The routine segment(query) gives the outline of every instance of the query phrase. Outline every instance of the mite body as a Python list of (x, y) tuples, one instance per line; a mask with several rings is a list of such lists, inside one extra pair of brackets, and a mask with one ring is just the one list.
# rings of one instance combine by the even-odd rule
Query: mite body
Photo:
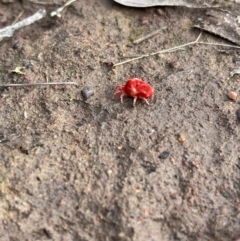
[(114, 92), (113, 97), (114, 98), (116, 94), (120, 93), (121, 104), (122, 102), (123, 104), (123, 98), (125, 94), (134, 98), (133, 102), (133, 106), (135, 106), (136, 101), (138, 98), (144, 100), (148, 105), (149, 103), (147, 99), (151, 97), (152, 97), (154, 90), (152, 86), (146, 82), (140, 79), (136, 78), (132, 78), (132, 79), (127, 80), (125, 84), (121, 85), (117, 85)]

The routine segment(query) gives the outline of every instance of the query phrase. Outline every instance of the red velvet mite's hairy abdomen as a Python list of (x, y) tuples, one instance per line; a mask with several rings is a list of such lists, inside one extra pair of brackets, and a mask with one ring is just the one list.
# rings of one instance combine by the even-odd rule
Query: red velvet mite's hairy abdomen
[(115, 95), (120, 94), (121, 103), (123, 103), (123, 99), (124, 95), (127, 95), (134, 98), (133, 102), (133, 106), (135, 106), (136, 101), (138, 98), (143, 100), (148, 104), (149, 104), (148, 99), (149, 98), (153, 96), (154, 89), (153, 89), (151, 85), (144, 81), (140, 79), (136, 78), (132, 78), (132, 79), (127, 80), (125, 84), (121, 85), (117, 85), (114, 91), (112, 99)]
[(124, 90), (127, 95), (134, 97), (142, 98), (146, 98), (146, 99), (151, 97), (153, 93), (153, 88), (147, 83), (139, 79), (134, 78), (136, 79), (131, 79), (126, 82)]

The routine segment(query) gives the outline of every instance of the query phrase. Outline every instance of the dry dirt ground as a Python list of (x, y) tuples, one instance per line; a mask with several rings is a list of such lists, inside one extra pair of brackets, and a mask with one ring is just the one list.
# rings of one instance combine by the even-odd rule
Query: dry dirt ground
[[(0, 84), (75, 81), (78, 86), (48, 86), (0, 89), (0, 241), (44, 240), (69, 241), (114, 241), (118, 240), (135, 241), (210, 240), (227, 241), (240, 239), (240, 135), (236, 112), (239, 108), (239, 100), (233, 102), (226, 96), (229, 91), (239, 92), (240, 77), (236, 75), (231, 78), (229, 73), (240, 66), (239, 51), (216, 46), (194, 45), (178, 51), (146, 58), (112, 68), (112, 64), (123, 61), (128, 57), (149, 53), (183, 44), (195, 40), (200, 32), (192, 27), (195, 19), (205, 11), (174, 7), (142, 9), (127, 8), (109, 1), (81, 0), (64, 10), (61, 19), (49, 17), (50, 11), (62, 4), (46, 6), (48, 16), (40, 21), (16, 32), (13, 38), (6, 39), (0, 43)], [(155, 94), (149, 106), (144, 101), (138, 100), (136, 106), (132, 107), (132, 98), (126, 97), (121, 105), (119, 97), (112, 101), (112, 94), (115, 86), (124, 82), (131, 77), (138, 77), (147, 81), (155, 88)], [(43, 7), (26, 1), (16, 1), (10, 4), (0, 3), (0, 17), (1, 27), (11, 25), (23, 10), (21, 20)], [(166, 26), (161, 33), (137, 45), (132, 44), (132, 40)], [(207, 33), (203, 33), (201, 40), (207, 42), (230, 43)], [(85, 85), (93, 88), (95, 94), (85, 101), (80, 94)], [(25, 67), (23, 75), (10, 72), (17, 67)], [(227, 9), (238, 11), (236, 6), (232, 5)]]

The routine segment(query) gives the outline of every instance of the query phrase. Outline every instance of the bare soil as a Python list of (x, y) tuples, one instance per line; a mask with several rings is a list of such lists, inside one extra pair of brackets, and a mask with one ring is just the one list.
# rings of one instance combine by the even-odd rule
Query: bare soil
[[(204, 10), (173, 7), (142, 9), (127, 8), (109, 1), (83, 0), (76, 2), (63, 11), (61, 18), (50, 18), (49, 13), (64, 3), (56, 0), (54, 5), (46, 6), (48, 17), (16, 32), (13, 37), (0, 42), (0, 84), (13, 83), (30, 83), (75, 81), (78, 86), (47, 86), (0, 89), (0, 241), (45, 240), (68, 241), (111, 241), (122, 240), (131, 241), (206, 240), (230, 241), (240, 239), (240, 126), (235, 114), (239, 107), (239, 99), (232, 101), (226, 96), (230, 90), (239, 93), (240, 76), (230, 77), (230, 72), (238, 68), (240, 63), (239, 51), (216, 46), (196, 45), (175, 52), (153, 56), (112, 68), (113, 64), (134, 56), (169, 48), (195, 40), (200, 32), (192, 27), (195, 19), (203, 14)], [(125, 97), (122, 105), (119, 98), (112, 100), (114, 87), (125, 82), (130, 77), (142, 78), (155, 88), (154, 96), (149, 105), (139, 99), (133, 108), (131, 97)], [(43, 7), (25, 0), (7, 4), (0, 3), (0, 27), (11, 25), (23, 10), (20, 21)], [(161, 33), (135, 46), (132, 41), (157, 29), (166, 27)], [(208, 42), (229, 43), (208, 33), (203, 33), (202, 41)], [(94, 90), (94, 95), (84, 101), (80, 91), (87, 86)], [(240, 15), (240, 9), (233, 4), (226, 9)], [(10, 72), (17, 67), (25, 67), (23, 75)]]

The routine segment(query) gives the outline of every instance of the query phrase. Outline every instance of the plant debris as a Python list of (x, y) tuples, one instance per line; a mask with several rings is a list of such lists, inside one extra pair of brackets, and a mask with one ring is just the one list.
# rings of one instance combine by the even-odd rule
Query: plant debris
[(3, 38), (8, 37), (12, 37), (15, 31), (21, 28), (29, 25), (43, 18), (46, 14), (46, 10), (44, 9), (40, 9), (33, 15), (25, 19), (7, 27), (0, 29), (0, 42)]
[(21, 75), (25, 75), (25, 73), (21, 70), (24, 70), (26, 68), (19, 66), (18, 65), (15, 69), (10, 71), (12, 73), (20, 74)]
[(166, 26), (160, 29), (158, 29), (148, 34), (133, 41), (134, 44), (138, 44), (146, 40), (147, 39), (152, 37), (162, 32), (162, 30), (168, 29), (167, 28)]
[(57, 85), (77, 85), (77, 83), (75, 82), (47, 82), (43, 83), (28, 83), (12, 84), (0, 84), (0, 88), (13, 87), (23, 87), (36, 86)]
[(240, 73), (240, 68), (235, 70), (234, 70), (230, 72), (230, 76), (232, 77), (237, 74), (239, 75)]
[(196, 40), (190, 42), (177, 46), (173, 47), (168, 49), (162, 50), (156, 52), (140, 55), (142, 56), (135, 57), (122, 62), (117, 63), (113, 65), (113, 68), (117, 66), (121, 65), (137, 60), (147, 57), (153, 56), (159, 54), (168, 53), (180, 50), (183, 50), (185, 47), (197, 44), (210, 45), (220, 46), (225, 47), (229, 47), (236, 48), (240, 49), (240, 47), (238, 46), (231, 45), (227, 44), (213, 43), (203, 42), (199, 41), (201, 37), (202, 33), (200, 33)]
[(163, 6), (183, 6), (191, 8), (203, 8), (216, 7), (219, 5), (208, 4), (201, 0), (165, 0), (115, 0), (115, 2), (119, 3), (126, 6), (135, 7), (144, 7)]
[(231, 14), (228, 12), (212, 10), (207, 10), (204, 17), (198, 19), (195, 24), (194, 27), (204, 30), (219, 36), (232, 42), (238, 45), (240, 45), (240, 27), (239, 29), (240, 23), (240, 16), (236, 16)]
[(56, 16), (60, 18), (61, 16), (61, 12), (69, 5), (76, 1), (77, 0), (70, 0), (61, 7), (51, 12), (50, 15), (52, 17)]

